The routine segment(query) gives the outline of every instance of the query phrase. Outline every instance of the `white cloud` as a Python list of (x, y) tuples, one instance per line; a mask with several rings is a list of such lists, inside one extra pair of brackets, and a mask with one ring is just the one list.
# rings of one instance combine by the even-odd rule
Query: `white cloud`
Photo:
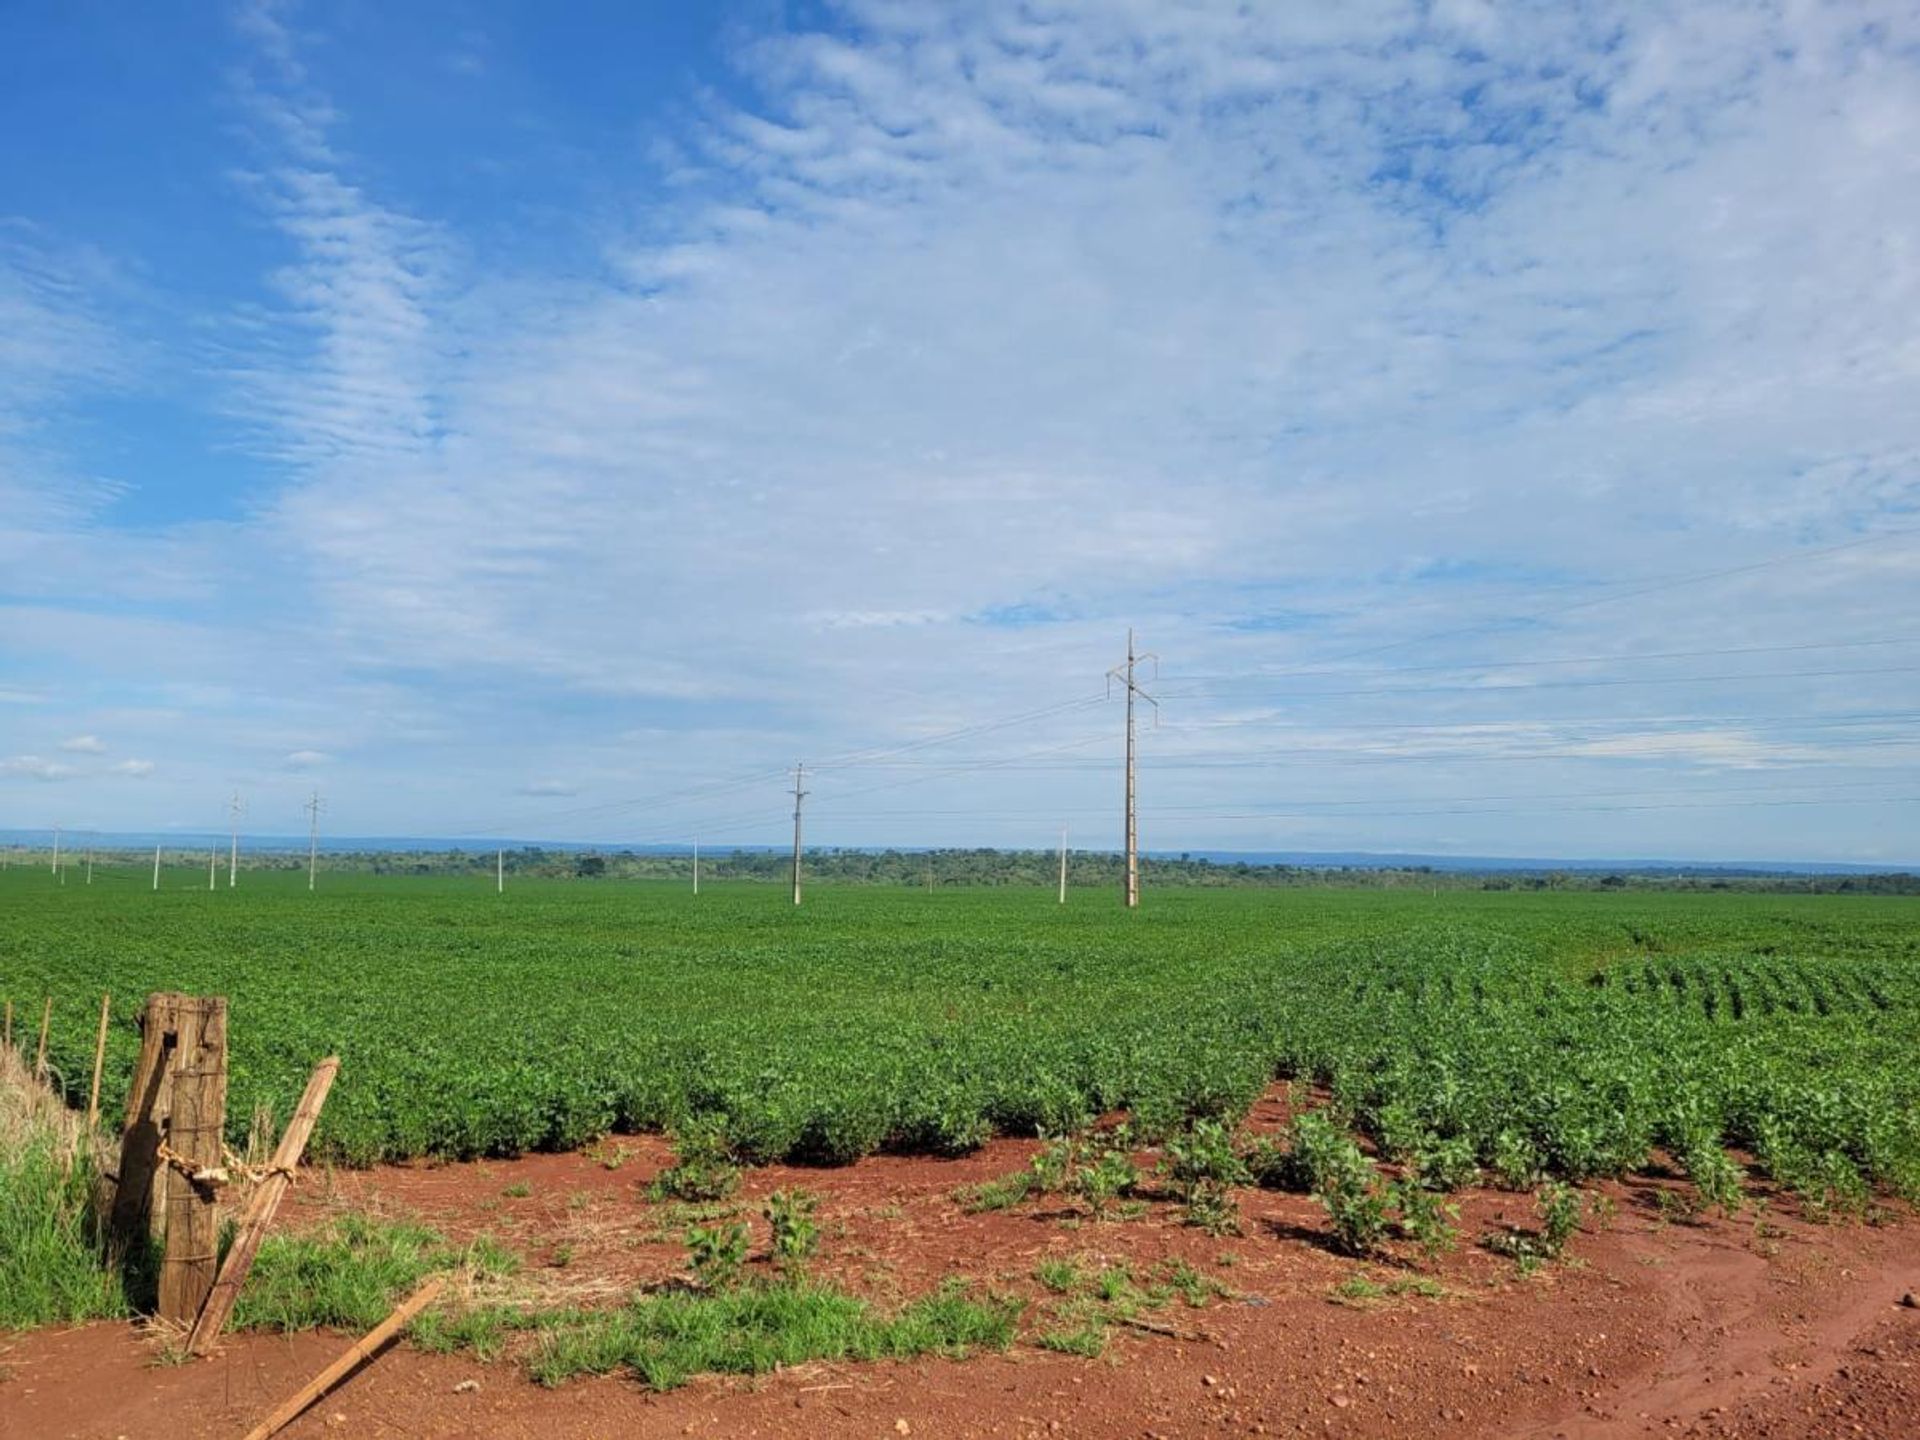
[(330, 763), (333, 757), (327, 753), (309, 749), (300, 749), (287, 754), (284, 761), (286, 768), (293, 770), (310, 770)]
[(0, 760), (0, 776), (18, 776), (44, 781), (59, 781), (73, 779), (79, 772), (70, 766), (34, 755), (21, 755)]
[(98, 755), (105, 753), (107, 747), (97, 736), (87, 734), (74, 736), (60, 742), (60, 748), (68, 752)]
[(128, 759), (109, 766), (111, 773), (133, 778), (144, 778), (151, 775), (155, 769), (154, 761), (142, 759)]

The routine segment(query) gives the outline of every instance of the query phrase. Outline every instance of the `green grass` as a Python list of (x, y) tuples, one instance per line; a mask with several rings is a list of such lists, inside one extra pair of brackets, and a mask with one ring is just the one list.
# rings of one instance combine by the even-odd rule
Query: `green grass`
[(1841, 1214), (1865, 1187), (1920, 1191), (1920, 899), (1736, 894), (1154, 890), (1133, 914), (1102, 893), (1081, 891), (1063, 908), (1046, 891), (816, 887), (798, 911), (769, 885), (709, 885), (698, 899), (668, 883), (524, 881), (502, 896), (464, 879), (333, 875), (311, 896), (300, 877), (250, 872), (233, 893), (98, 871), (94, 886), (61, 888), (25, 870), (0, 873), (0, 992), (24, 1004), (55, 994), (54, 1060), (71, 1096), (83, 1086), (99, 989), (116, 995), (107, 1102), (113, 1115), (132, 1066), (138, 997), (161, 987), (229, 995), (234, 1127), (264, 1101), (286, 1116), (315, 1058), (338, 1051), (344, 1068), (313, 1143), (316, 1156), (354, 1163), (416, 1154), (503, 1155), (720, 1116), (735, 1159), (840, 1162), (883, 1148), (948, 1154), (992, 1132), (1066, 1134), (1108, 1109), (1127, 1108), (1147, 1139), (1205, 1115), (1232, 1121), (1276, 1075), (1322, 1084), (1361, 1134), (1461, 1143), (1496, 1176), (1577, 1179), (1644, 1168), (1655, 1151), (1745, 1150), (1786, 1186)]
[(620, 1310), (577, 1312), (541, 1318), (529, 1369), (535, 1380), (552, 1387), (578, 1375), (629, 1372), (656, 1390), (669, 1390), (702, 1373), (755, 1374), (816, 1360), (868, 1360), (936, 1354), (958, 1358), (979, 1350), (1004, 1350), (1013, 1342), (1020, 1309), (1018, 1302), (992, 1297), (977, 1299), (954, 1284), (890, 1314), (881, 1314), (865, 1301), (821, 1286), (802, 1285), (742, 1288), (714, 1295), (675, 1291), (640, 1295)]
[(416, 1222), (375, 1220), (345, 1213), (317, 1230), (297, 1234), (271, 1233), (262, 1244), (253, 1269), (239, 1297), (229, 1326), (234, 1329), (298, 1330), (332, 1328), (359, 1331), (372, 1328), (431, 1273), (463, 1269), (479, 1276), (503, 1276), (518, 1268), (518, 1258), (484, 1237), (464, 1247), (450, 1244), (437, 1232)]
[(121, 1277), (104, 1255), (93, 1202), (97, 1177), (90, 1146), (75, 1146), (76, 1122), (36, 1085), (10, 1054), (0, 1053), (0, 1331), (118, 1316), (128, 1309)]

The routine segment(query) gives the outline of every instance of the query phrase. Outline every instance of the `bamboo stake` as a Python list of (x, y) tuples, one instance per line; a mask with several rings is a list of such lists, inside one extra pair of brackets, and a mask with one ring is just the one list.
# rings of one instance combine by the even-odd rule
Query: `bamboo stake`
[(103, 991), (89, 1101), (87, 1126), (90, 1134), (97, 1124), (99, 1095), (102, 1076), (104, 1053), (110, 1018), (110, 992)]
[(249, 1200), (235, 1240), (187, 1339), (187, 1354), (202, 1355), (217, 1342), (251, 1268), (263, 1238), (289, 1185), (338, 1071), (339, 1057), (329, 1057), (315, 1067), (296, 1110), (274, 1153), (269, 1174)]
[(439, 1295), (444, 1277), (434, 1276), (427, 1281), (362, 1340), (358, 1341), (246, 1436), (244, 1440), (269, 1440), (402, 1329), (422, 1310)]
[(52, 999), (49, 995), (45, 1001), (38, 1042), (34, 1073), (35, 1079), (43, 1079), (45, 1075), (45, 1065), (49, 1034)]

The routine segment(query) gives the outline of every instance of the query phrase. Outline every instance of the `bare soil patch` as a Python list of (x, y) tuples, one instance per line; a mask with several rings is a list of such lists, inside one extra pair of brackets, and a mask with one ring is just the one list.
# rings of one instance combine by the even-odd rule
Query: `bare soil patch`
[[(960, 1160), (879, 1156), (833, 1171), (777, 1166), (746, 1172), (740, 1200), (749, 1216), (774, 1189), (799, 1186), (820, 1195), (820, 1276), (887, 1305), (921, 1295), (954, 1274), (1030, 1300), (1030, 1331), (1055, 1299), (1034, 1276), (1042, 1260), (1068, 1259), (1090, 1269), (1125, 1261), (1139, 1275), (1181, 1260), (1228, 1292), (1197, 1309), (1176, 1302), (1151, 1314), (1152, 1329), (1115, 1327), (1100, 1359), (1064, 1356), (1029, 1345), (971, 1360), (805, 1366), (752, 1380), (704, 1378), (664, 1395), (622, 1376), (540, 1389), (513, 1364), (392, 1350), (285, 1431), (288, 1436), (595, 1437), (615, 1435), (814, 1436), (1121, 1436), (1262, 1435), (1608, 1437), (1649, 1435), (1805, 1437), (1920, 1435), (1920, 1311), (1899, 1304), (1920, 1282), (1920, 1228), (1903, 1212), (1878, 1225), (1812, 1225), (1778, 1204), (1759, 1216), (1680, 1221), (1662, 1217), (1658, 1178), (1597, 1187), (1616, 1211), (1575, 1238), (1571, 1260), (1522, 1278), (1512, 1262), (1473, 1243), (1487, 1232), (1536, 1222), (1530, 1196), (1478, 1191), (1464, 1198), (1461, 1249), (1432, 1264), (1359, 1263), (1330, 1249), (1323, 1212), (1307, 1197), (1242, 1190), (1242, 1236), (1210, 1238), (1158, 1203), (1134, 1219), (1096, 1221), (1051, 1198), (996, 1213), (966, 1214), (953, 1192), (1024, 1166), (1037, 1147), (1004, 1139)], [(588, 1152), (456, 1165), (417, 1164), (302, 1176), (282, 1223), (311, 1227), (341, 1208), (419, 1218), (458, 1239), (489, 1234), (525, 1256), (527, 1286), (567, 1303), (602, 1304), (682, 1273), (686, 1255), (673, 1214), (643, 1193), (671, 1156), (662, 1139), (614, 1138)], [(39, 1440), (238, 1436), (342, 1347), (339, 1335), (233, 1335), (211, 1361), (168, 1367), (130, 1326), (100, 1325), (0, 1339), (0, 1434)], [(1385, 1295), (1357, 1299), (1339, 1292), (1358, 1273)], [(1278, 1124), (1281, 1106), (1269, 1100), (1251, 1118), (1256, 1130)], [(1437, 1299), (1412, 1290), (1426, 1279), (1445, 1289)]]

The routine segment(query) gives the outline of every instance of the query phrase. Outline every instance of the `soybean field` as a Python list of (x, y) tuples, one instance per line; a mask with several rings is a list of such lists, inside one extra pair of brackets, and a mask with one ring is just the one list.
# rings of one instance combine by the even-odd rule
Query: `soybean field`
[(1738, 894), (1157, 890), (1132, 914), (1107, 892), (1075, 891), (1064, 908), (1047, 892), (816, 887), (797, 911), (778, 887), (527, 880), (501, 895), (468, 879), (331, 876), (310, 896), (302, 876), (254, 873), (211, 893), (182, 881), (157, 893), (125, 876), (56, 887), (45, 872), (0, 873), (0, 993), (14, 1002), (16, 1043), (53, 995), (52, 1066), (68, 1094), (84, 1105), (100, 991), (114, 994), (105, 1109), (119, 1108), (138, 1042), (133, 1018), (152, 989), (227, 995), (231, 1001), (229, 1125), (238, 1141), (258, 1104), (286, 1116), (313, 1061), (338, 1052), (342, 1075), (315, 1139), (317, 1154), (351, 1165), (418, 1155), (469, 1157), (578, 1146), (606, 1132), (651, 1130), (716, 1115), (742, 1158), (840, 1163), (879, 1149), (954, 1154), (996, 1133), (1066, 1133), (1122, 1108), (1143, 1134), (1168, 1133), (1200, 1116), (1234, 1120), (1277, 1078), (1324, 1088), (1337, 1113), (1387, 1147), (1421, 1136), (1471, 1145), (1480, 1163), (1514, 1179), (1625, 1174), (1667, 1156), (1704, 1175), (1733, 1148), (1803, 1196), (1920, 1189), (1920, 900)]

